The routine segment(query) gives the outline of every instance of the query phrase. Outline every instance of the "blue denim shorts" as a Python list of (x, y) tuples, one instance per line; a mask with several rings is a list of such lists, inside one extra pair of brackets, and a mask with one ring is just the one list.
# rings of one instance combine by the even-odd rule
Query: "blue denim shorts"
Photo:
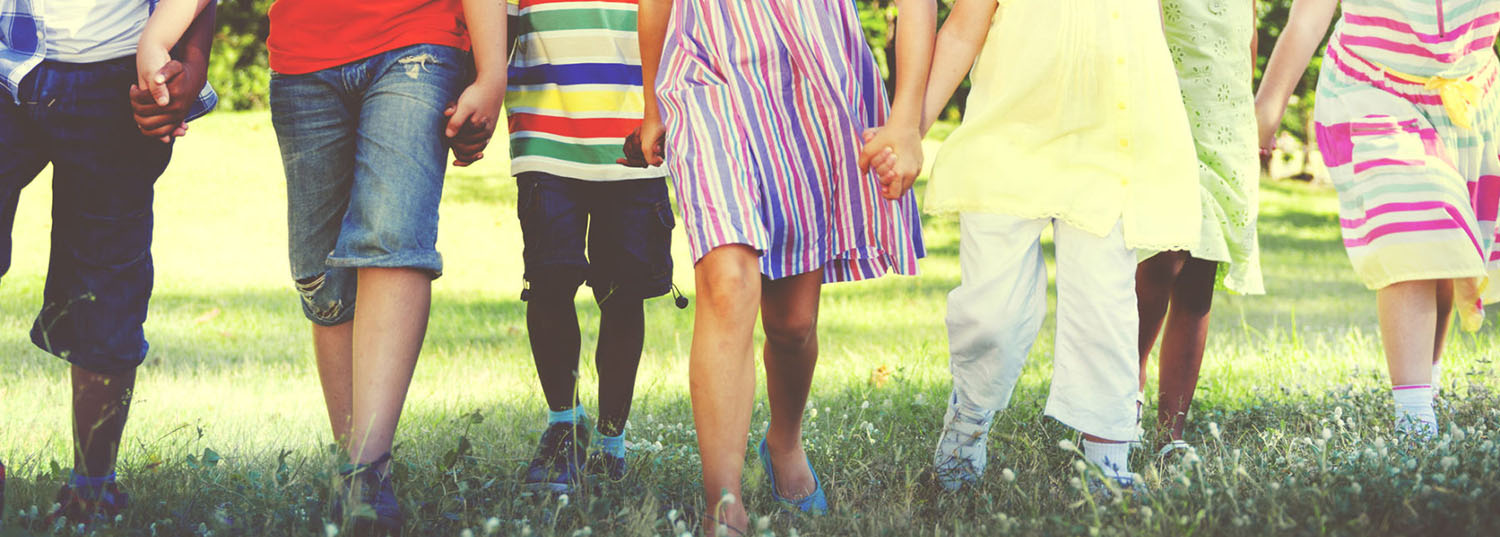
[(664, 295), (671, 289), (671, 231), (675, 224), (664, 178), (601, 182), (579, 180), (532, 172), (519, 175), (517, 211), (523, 233), (525, 276), (530, 294), (559, 293), (572, 297), (580, 283), (587, 282), (600, 303), (613, 296), (639, 300)]
[(172, 146), (141, 135), (133, 119), (127, 90), (136, 80), (134, 57), (101, 62), (74, 64), (45, 61), (23, 79), (18, 90), (19, 107), (8, 92), (0, 90), (0, 230), (0, 277), (11, 265), (11, 232), (21, 190), (50, 163), (53, 167), (53, 191), (51, 251), (41, 311), (30, 332), (35, 345), (81, 368), (103, 373), (131, 371), (145, 359), (148, 348), (143, 329), (153, 285), (154, 267), (150, 249), (152, 241), (154, 184), (170, 161)]
[(357, 269), (366, 267), (419, 269), (440, 276), (443, 262), (436, 248), (438, 213), (448, 153), (443, 137), (445, 105), (456, 100), (471, 74), (467, 52), (444, 46), (415, 44), (321, 71), (295, 75), (273, 74), (270, 86), (272, 115), (287, 179), (290, 263), (307, 319), (329, 327), (353, 319)]

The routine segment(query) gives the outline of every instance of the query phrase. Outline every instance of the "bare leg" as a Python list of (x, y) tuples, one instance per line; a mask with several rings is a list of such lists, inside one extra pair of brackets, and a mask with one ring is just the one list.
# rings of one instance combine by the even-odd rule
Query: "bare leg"
[[(702, 464), (705, 501), (704, 534), (713, 535), (718, 525), (723, 524), (742, 532), (748, 528), (748, 518), (743, 503), (741, 480), (755, 388), (755, 371), (753, 355), (753, 330), (761, 295), (761, 279), (757, 252), (743, 245), (731, 245), (713, 249), (695, 266), (695, 279), (698, 293), (690, 358), (690, 390)], [(720, 504), (723, 493), (732, 494), (737, 500), (731, 504)]]
[(1397, 282), (1377, 291), (1377, 304), (1382, 340), (1393, 386), (1430, 383), (1433, 352), (1436, 346), (1433, 329), (1437, 324), (1437, 283), (1432, 280)]
[(763, 282), (762, 301), (762, 316), (766, 339), (764, 355), (771, 414), (771, 422), (767, 435), (767, 445), (776, 475), (777, 493), (785, 498), (793, 499), (805, 497), (813, 492), (816, 486), (801, 442), (802, 420), (818, 355), (817, 324), (822, 275), (821, 270), (775, 281)]
[(1189, 257), (1173, 285), (1170, 310), (1159, 359), (1158, 426), (1167, 430), (1172, 440), (1181, 440), (1199, 377), (1209, 325), (1215, 279), (1217, 274), (1217, 263)]
[(1435, 282), (1437, 294), (1435, 344), (1432, 359), (1433, 364), (1440, 363), (1454, 311), (1454, 288), (1452, 280), (1439, 280)]
[(361, 268), (358, 275), (358, 294), (360, 301), (355, 313), (353, 347), (353, 396), (351, 437), (351, 463), (371, 463), (390, 451), (395, 431), (425, 334), (430, 309), (431, 279), (426, 272), (410, 269)]
[(1147, 384), (1149, 357), (1167, 315), (1173, 287), (1187, 257), (1187, 252), (1167, 251), (1155, 255), (1140, 263), (1137, 268), (1136, 283), (1139, 323), (1140, 386), (1143, 391)]
[(341, 448), (348, 450), (353, 397), (352, 362), (353, 322), (332, 326), (313, 325), (313, 339), (318, 371), (327, 410), (335, 441)]
[(92, 477), (103, 477), (113, 471), (129, 409), (136, 377), (135, 370), (111, 374), (99, 373), (73, 366), (71, 372), (75, 445), (74, 471), (79, 474)]

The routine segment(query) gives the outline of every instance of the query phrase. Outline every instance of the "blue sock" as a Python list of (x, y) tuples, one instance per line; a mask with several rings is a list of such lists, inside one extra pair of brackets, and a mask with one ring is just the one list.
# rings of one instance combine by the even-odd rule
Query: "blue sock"
[(580, 407), (576, 407), (561, 411), (549, 411), (548, 422), (549, 425), (560, 423), (577, 423), (587, 416)]
[(601, 451), (612, 456), (623, 458), (626, 453), (625, 441), (623, 431), (617, 436), (607, 436), (600, 432), (595, 440)]

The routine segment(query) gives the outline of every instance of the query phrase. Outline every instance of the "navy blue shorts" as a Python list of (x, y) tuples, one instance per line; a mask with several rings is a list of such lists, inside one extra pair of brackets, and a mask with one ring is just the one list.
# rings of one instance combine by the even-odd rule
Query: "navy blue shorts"
[(560, 293), (570, 297), (581, 283), (587, 282), (600, 304), (611, 297), (643, 299), (664, 295), (670, 291), (672, 274), (671, 231), (675, 223), (664, 178), (600, 182), (573, 179), (529, 171), (518, 176), (518, 197), (517, 210), (523, 232), (525, 276), (530, 295)]
[(41, 311), (32, 328), (31, 339), (39, 347), (79, 367), (104, 374), (131, 371), (145, 359), (148, 348), (143, 329), (153, 285), (154, 266), (151, 254), (154, 184), (169, 162), (172, 146), (141, 135), (133, 119), (127, 90), (136, 79), (134, 57), (95, 63), (73, 64), (45, 61), (20, 83), (18, 106), (9, 92), (0, 91), (0, 232), (0, 277), (11, 267), (11, 231), (21, 190), (50, 163), (53, 167), (52, 245)]

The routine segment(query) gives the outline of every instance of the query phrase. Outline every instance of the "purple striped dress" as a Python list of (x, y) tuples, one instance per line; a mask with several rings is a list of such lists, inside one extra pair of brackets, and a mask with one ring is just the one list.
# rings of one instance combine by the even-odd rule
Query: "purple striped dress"
[(1343, 0), (1341, 18), (1326, 51), (1317, 88), (1315, 114), (1318, 145), (1339, 195), (1344, 244), (1358, 275), (1372, 290), (1408, 280), (1453, 279), (1463, 327), (1477, 330), (1483, 314), (1480, 302), (1494, 301), (1497, 284), (1484, 293), (1488, 276), (1500, 268), (1496, 223), (1500, 200), (1500, 65), (1493, 47), (1500, 28), (1500, 0)]
[(888, 273), (915, 274), (918, 258), (924, 256), (915, 197), (910, 193), (895, 201), (881, 198), (876, 178), (857, 169), (861, 131), (884, 123), (888, 110), (882, 79), (860, 29), (854, 4), (848, 0), (677, 0), (670, 23), (657, 85), (668, 146), (666, 160), (675, 182), (685, 228), (695, 262), (717, 247), (740, 243), (759, 250), (762, 274), (775, 279), (821, 270), (825, 282), (860, 280)]

